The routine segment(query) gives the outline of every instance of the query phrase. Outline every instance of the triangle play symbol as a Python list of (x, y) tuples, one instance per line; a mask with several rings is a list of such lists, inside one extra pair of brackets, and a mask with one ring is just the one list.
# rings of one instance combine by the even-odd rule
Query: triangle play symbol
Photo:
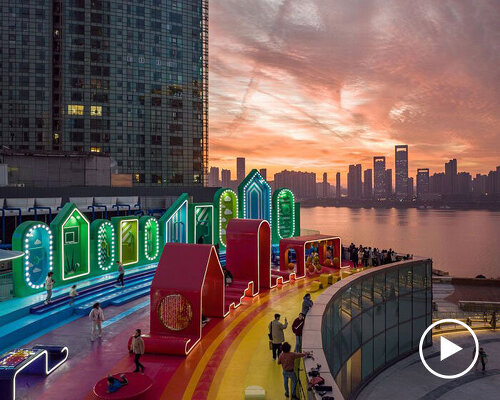
[(441, 336), (440, 339), (440, 361), (442, 361), (447, 358), (453, 355), (462, 350), (463, 349), (459, 346), (453, 343), (449, 340)]

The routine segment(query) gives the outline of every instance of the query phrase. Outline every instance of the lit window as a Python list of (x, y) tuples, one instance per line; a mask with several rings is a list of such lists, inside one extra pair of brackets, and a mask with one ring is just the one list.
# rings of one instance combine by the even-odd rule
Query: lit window
[(93, 147), (95, 146), (91, 147), (90, 151), (93, 152), (99, 153), (101, 152), (101, 148), (99, 147)]
[(68, 105), (68, 115), (77, 115), (81, 116), (84, 115), (84, 106), (82, 105)]
[(91, 106), (91, 116), (102, 116), (102, 106)]

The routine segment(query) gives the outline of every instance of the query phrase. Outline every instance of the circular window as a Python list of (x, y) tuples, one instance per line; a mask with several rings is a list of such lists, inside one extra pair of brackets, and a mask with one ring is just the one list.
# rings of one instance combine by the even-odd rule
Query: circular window
[(161, 300), (158, 307), (158, 315), (160, 320), (167, 329), (175, 331), (180, 331), (187, 328), (192, 321), (193, 315), (192, 306), (187, 298), (180, 294), (175, 294), (173, 295), (168, 295)]

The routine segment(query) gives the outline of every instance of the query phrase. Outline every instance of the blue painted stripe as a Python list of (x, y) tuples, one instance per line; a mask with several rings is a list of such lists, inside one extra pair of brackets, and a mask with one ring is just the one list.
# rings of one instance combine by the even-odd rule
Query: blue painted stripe
[(150, 304), (150, 300), (148, 300), (141, 303), (140, 303), (133, 307), (117, 315), (108, 320), (104, 321), (102, 324), (102, 328), (104, 328), (124, 318), (138, 310), (143, 308), (149, 305)]

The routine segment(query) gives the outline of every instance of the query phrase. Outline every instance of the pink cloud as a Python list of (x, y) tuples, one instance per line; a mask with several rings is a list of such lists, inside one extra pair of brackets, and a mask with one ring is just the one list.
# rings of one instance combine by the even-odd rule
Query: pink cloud
[(270, 173), (292, 168), (317, 172), (328, 171), (332, 180), (335, 171), (346, 172), (348, 164), (362, 162), (364, 168), (370, 168), (373, 155), (388, 155), (390, 165), (393, 161), (393, 145), (403, 143), (410, 145), (410, 173), (423, 166), (435, 171), (442, 170), (445, 160), (455, 158), (472, 173), (486, 172), (500, 164), (500, 86), (500, 37), (499, 32), (500, 4), (494, 1), (464, 2), (389, 0), (383, 3), (367, 0), (255, 0), (248, 2), (237, 0), (212, 0), (210, 15), (210, 164), (233, 169), (235, 156), (246, 156), (248, 167), (268, 167)]

